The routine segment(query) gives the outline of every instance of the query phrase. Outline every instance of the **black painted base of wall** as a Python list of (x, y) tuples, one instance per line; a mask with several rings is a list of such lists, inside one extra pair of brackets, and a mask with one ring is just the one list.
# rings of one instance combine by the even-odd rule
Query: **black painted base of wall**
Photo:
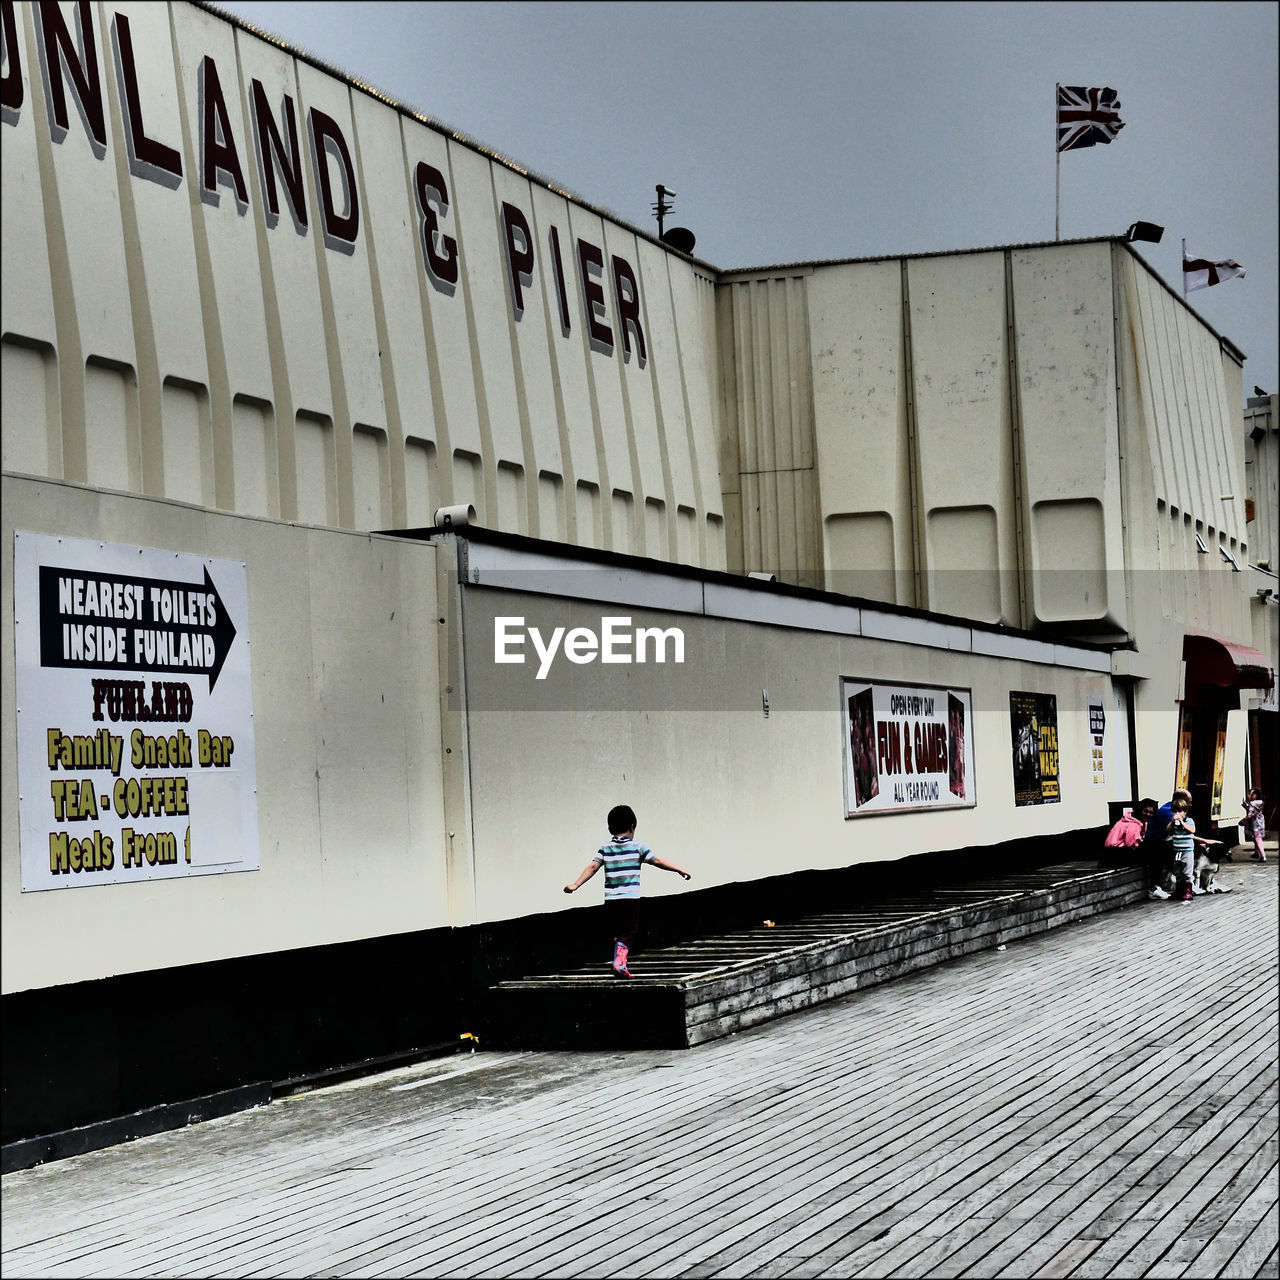
[[(256, 1098), (287, 1082), (396, 1058), (425, 1055), (480, 1029), (486, 989), (502, 979), (580, 965), (608, 954), (611, 945), (600, 906), (454, 930), (436, 930), (169, 969), (4, 995), (2, 1044), (4, 1169), (22, 1152), (39, 1160), (74, 1154), (95, 1134), (97, 1147), (184, 1123), (217, 1099)], [(789, 917), (841, 903), (856, 904), (905, 884), (913, 886), (1100, 856), (1103, 828), (925, 855), (831, 871), (808, 871), (646, 901), (641, 950), (744, 927), (766, 917)]]
[(273, 1096), (268, 1085), (256, 1084), (205, 1097), (150, 1108), (127, 1115), (56, 1133), (7, 1143), (0, 1151), (0, 1172), (7, 1173), (57, 1159), (62, 1159), (266, 1104)]

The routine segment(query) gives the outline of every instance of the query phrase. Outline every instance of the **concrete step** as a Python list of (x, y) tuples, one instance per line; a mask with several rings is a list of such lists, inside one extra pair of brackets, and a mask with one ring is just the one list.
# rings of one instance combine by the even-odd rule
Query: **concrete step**
[(632, 955), (630, 980), (613, 978), (606, 963), (502, 982), (488, 990), (485, 1045), (504, 1048), (575, 1049), (690, 1047), (896, 977), (1145, 899), (1145, 876), (1140, 868), (1099, 869), (1096, 863), (1079, 861), (858, 905), (856, 909), (811, 915)]

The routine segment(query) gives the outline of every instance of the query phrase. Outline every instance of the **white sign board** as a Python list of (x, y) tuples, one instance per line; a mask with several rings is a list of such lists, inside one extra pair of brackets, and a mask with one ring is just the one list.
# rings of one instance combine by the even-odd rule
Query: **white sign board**
[(245, 564), (159, 550), (17, 531), (13, 536), (21, 887), (30, 891), (255, 870), (259, 867), (256, 782), (248, 635), (247, 578)]
[(841, 682), (846, 808), (846, 817), (935, 808), (972, 807), (976, 805), (972, 732), (972, 703), (970, 690), (888, 684), (845, 678)]

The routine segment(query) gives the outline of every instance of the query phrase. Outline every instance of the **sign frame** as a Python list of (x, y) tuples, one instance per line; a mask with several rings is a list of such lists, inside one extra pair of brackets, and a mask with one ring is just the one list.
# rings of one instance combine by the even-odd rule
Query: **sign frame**
[(246, 563), (148, 547), (15, 529), (13, 559), (19, 848), (22, 893), (259, 870), (260, 856)]
[[(1009, 690), (1010, 756), (1014, 808), (1033, 807), (1061, 802), (1061, 746), (1057, 700), (1057, 694), (1034, 690)], [(1020, 773), (1027, 779), (1027, 785), (1020, 787)], [(1020, 766), (1020, 756), (1025, 763)], [(1032, 782), (1036, 793), (1033, 797)]]
[[(838, 680), (845, 820), (910, 813), (976, 808), (978, 802), (972, 689), (968, 686), (920, 684), (841, 675)], [(926, 755), (945, 750), (948, 771), (930, 770), (918, 774), (913, 768), (885, 774), (879, 768), (883, 758), (917, 759), (910, 724), (942, 727), (942, 735), (926, 732), (922, 745)], [(896, 800), (896, 791), (890, 791), (889, 800), (870, 807), (878, 798), (883, 780), (896, 789), (907, 775), (943, 783), (938, 792), (954, 798), (920, 802)], [(941, 721), (930, 704), (928, 721), (915, 702), (932, 702), (931, 695), (943, 695), (945, 710)], [(856, 719), (863, 727), (860, 736), (864, 747), (860, 759), (856, 759), (853, 733)], [(951, 769), (957, 732), (961, 743), (961, 768), (958, 774)], [(908, 709), (894, 715), (894, 697), (904, 699)], [(895, 756), (889, 724), (899, 729)], [(951, 788), (957, 780), (963, 790), (958, 794)], [(873, 726), (868, 744), (867, 725)], [(859, 701), (857, 713), (850, 704)]]

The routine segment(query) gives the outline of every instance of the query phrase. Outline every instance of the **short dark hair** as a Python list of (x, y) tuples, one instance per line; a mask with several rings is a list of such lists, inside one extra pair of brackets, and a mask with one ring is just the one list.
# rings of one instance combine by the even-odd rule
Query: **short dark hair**
[(1150, 806), (1153, 812), (1159, 809), (1159, 803), (1155, 799), (1147, 797), (1140, 800), (1135, 808), (1139, 811)]
[(614, 807), (609, 811), (607, 819), (608, 830), (612, 836), (635, 828), (637, 823), (636, 815), (629, 805), (619, 805)]

